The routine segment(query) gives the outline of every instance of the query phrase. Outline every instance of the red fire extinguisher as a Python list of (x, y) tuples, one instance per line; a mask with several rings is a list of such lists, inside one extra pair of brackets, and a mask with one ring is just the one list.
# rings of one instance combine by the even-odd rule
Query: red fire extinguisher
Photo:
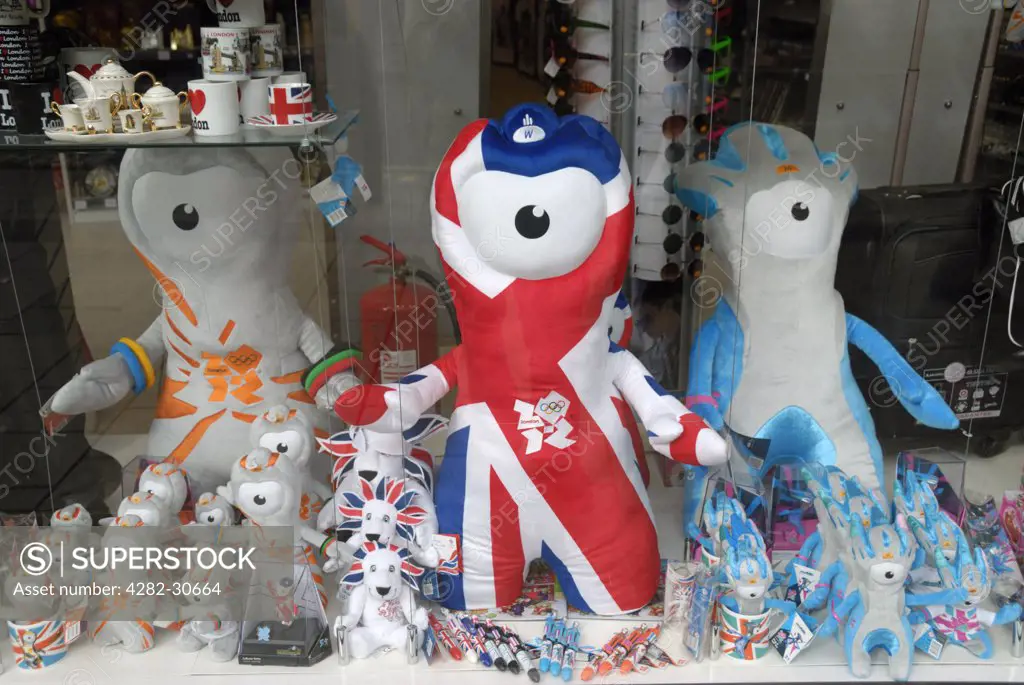
[(436, 279), (424, 271), (412, 269), (405, 255), (393, 246), (367, 235), (362, 235), (361, 240), (385, 253), (385, 257), (369, 261), (363, 266), (380, 266), (391, 267), (392, 275), (387, 284), (370, 289), (360, 299), (364, 367), (373, 382), (392, 383), (415, 370), (436, 360), (438, 356), (438, 311), (446, 307), (437, 289)]

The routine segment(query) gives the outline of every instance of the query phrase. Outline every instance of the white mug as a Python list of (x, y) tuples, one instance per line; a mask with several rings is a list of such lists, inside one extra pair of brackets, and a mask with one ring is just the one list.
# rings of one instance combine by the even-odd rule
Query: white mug
[(51, 110), (58, 115), (62, 120), (65, 131), (73, 133), (80, 133), (86, 130), (81, 107), (76, 104), (67, 104), (59, 105), (55, 102), (51, 102)]
[(252, 28), (262, 26), (266, 23), (266, 18), (263, 0), (207, 0), (207, 4), (217, 16), (220, 27), (245, 28)]
[(125, 109), (118, 112), (122, 132), (128, 134), (135, 134), (142, 133), (152, 128), (152, 111), (148, 106), (140, 109)]
[(192, 127), (196, 136), (219, 136), (235, 134), (239, 129), (240, 113), (237, 84), (230, 82), (220, 82), (201, 79), (188, 82), (189, 99), (192, 113)]
[(50, 0), (38, 0), (33, 4), (36, 6), (30, 6), (26, 0), (0, 0), (0, 26), (19, 26), (28, 25), (32, 19), (42, 18), (47, 16), (50, 12)]
[(118, 110), (118, 103), (116, 98), (112, 96), (88, 99), (86, 98), (75, 100), (74, 104), (78, 105), (82, 112), (84, 124), (88, 133), (114, 133), (113, 113)]
[(283, 74), (283, 49), (282, 28), (278, 23), (250, 29), (251, 42), (252, 70), (253, 76), (270, 76)]
[(250, 40), (248, 28), (201, 27), (201, 49), (204, 79), (215, 81), (237, 81), (249, 78), (251, 71)]
[(270, 114), (276, 125), (291, 125), (305, 123), (311, 119), (313, 112), (312, 89), (309, 83), (284, 83), (271, 85), (269, 89), (270, 101), (269, 100)]
[(270, 115), (268, 90), (270, 85), (270, 77), (261, 78), (254, 78), (248, 81), (239, 82), (241, 119), (243, 124), (253, 117)]
[(305, 72), (299, 71), (295, 71), (293, 72), (284, 72), (276, 76), (274, 76), (272, 80), (274, 84), (282, 83), (308, 83)]

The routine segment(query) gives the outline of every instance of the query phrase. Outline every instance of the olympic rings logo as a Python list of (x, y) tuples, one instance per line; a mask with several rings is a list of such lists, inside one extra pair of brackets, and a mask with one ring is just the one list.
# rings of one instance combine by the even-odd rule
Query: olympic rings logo
[(542, 413), (549, 415), (555, 413), (559, 413), (565, 409), (566, 403), (563, 399), (558, 401), (544, 402), (537, 406)]
[(245, 355), (233, 355), (226, 358), (229, 363), (234, 364), (248, 365), (258, 360), (259, 356), (255, 354), (247, 354)]

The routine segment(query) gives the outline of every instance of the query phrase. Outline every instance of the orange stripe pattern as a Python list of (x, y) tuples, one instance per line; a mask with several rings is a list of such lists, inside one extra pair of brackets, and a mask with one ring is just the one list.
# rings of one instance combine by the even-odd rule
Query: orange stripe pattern
[(179, 445), (175, 447), (165, 461), (181, 465), (192, 452), (212, 425), (223, 416), (227, 410), (223, 409), (202, 419), (192, 428)]
[(195, 327), (198, 322), (196, 316), (175, 282), (162, 273), (159, 269), (135, 248), (136, 253), (155, 278), (171, 302), (186, 318)]

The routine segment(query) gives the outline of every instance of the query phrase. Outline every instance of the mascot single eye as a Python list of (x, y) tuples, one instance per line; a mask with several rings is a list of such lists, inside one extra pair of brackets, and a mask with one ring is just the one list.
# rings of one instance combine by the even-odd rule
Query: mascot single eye
[(207, 513), (206, 518), (207, 522), (212, 523), (219, 523), (222, 513), (223, 512), (217, 511), (214, 511)]
[(395, 572), (395, 566), (393, 565), (389, 565), (389, 569), (388, 569), (391, 573)]
[(517, 213), (515, 219), (515, 226), (518, 233), (528, 239), (536, 239), (542, 237), (548, 230), (551, 221), (548, 213), (538, 206), (534, 205), (528, 205), (521, 208)]
[(261, 483), (245, 483), (240, 487), (238, 500), (249, 513), (261, 516), (267, 516), (275, 513), (283, 507), (285, 499), (284, 487), (276, 482), (265, 482)]
[(791, 214), (795, 220), (803, 222), (810, 216), (810, 209), (806, 204), (799, 202), (792, 206), (791, 210)]
[(300, 432), (292, 430), (275, 433), (268, 433), (260, 437), (259, 442), (259, 446), (283, 455), (287, 455), (294, 463), (297, 458), (304, 461), (303, 453), (305, 446), (304, 438)]
[(597, 178), (583, 169), (571, 167), (533, 177), (525, 177), (499, 171), (483, 171), (472, 176), (457, 189), (460, 224), (480, 260), (499, 273), (516, 278), (541, 280), (566, 274), (583, 264), (598, 244), (604, 231), (608, 210), (605, 189)]
[(279, 584), (281, 587), (288, 588), (293, 585), (293, 579), (290, 577), (285, 577), (280, 580)]
[(172, 215), (172, 219), (175, 225), (180, 229), (186, 231), (190, 231), (196, 228), (199, 222), (199, 213), (191, 204), (179, 204), (174, 209)]
[(872, 566), (870, 570), (870, 575), (873, 581), (880, 585), (887, 586), (902, 584), (906, 576), (906, 569), (899, 564), (893, 563), (883, 563)]

